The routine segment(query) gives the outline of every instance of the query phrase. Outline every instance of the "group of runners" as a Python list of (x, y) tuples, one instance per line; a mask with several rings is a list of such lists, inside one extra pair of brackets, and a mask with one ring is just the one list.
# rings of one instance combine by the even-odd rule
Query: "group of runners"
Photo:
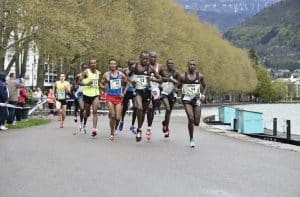
[[(74, 121), (77, 122), (77, 115), (79, 111), (79, 132), (87, 133), (86, 126), (88, 117), (92, 111), (92, 129), (89, 134), (94, 138), (97, 134), (97, 126), (98, 116), (97, 112), (101, 95), (105, 94), (105, 98), (108, 110), (110, 133), (109, 139), (114, 140), (118, 130), (123, 130), (124, 122), (124, 117), (128, 108), (130, 99), (132, 102), (132, 119), (130, 129), (136, 136), (136, 142), (142, 141), (142, 127), (147, 115), (147, 125), (146, 136), (147, 140), (151, 140), (152, 130), (152, 126), (155, 108), (162, 103), (166, 110), (164, 119), (162, 122), (162, 131), (165, 138), (170, 136), (169, 126), (171, 113), (176, 100), (176, 94), (181, 95), (181, 99), (188, 118), (189, 144), (190, 147), (195, 147), (194, 135), (194, 126), (199, 126), (201, 113), (200, 106), (201, 102), (205, 100), (205, 96), (207, 87), (202, 74), (196, 71), (197, 66), (197, 62), (192, 59), (187, 62), (187, 71), (183, 73), (177, 73), (174, 67), (174, 62), (171, 58), (166, 61), (166, 69), (156, 61), (157, 57), (157, 52), (141, 51), (138, 62), (132, 60), (128, 61), (128, 68), (118, 67), (116, 59), (108, 59), (108, 71), (103, 74), (96, 68), (97, 64), (95, 59), (89, 60), (88, 64), (81, 64), (82, 71), (77, 75), (73, 85), (75, 100), (75, 104)], [(66, 114), (66, 94), (71, 91), (71, 85), (65, 79), (65, 74), (60, 74), (60, 80), (55, 82), (54, 89), (56, 97), (56, 109), (60, 123), (60, 127), (63, 128)], [(137, 119), (137, 128), (134, 126)]]

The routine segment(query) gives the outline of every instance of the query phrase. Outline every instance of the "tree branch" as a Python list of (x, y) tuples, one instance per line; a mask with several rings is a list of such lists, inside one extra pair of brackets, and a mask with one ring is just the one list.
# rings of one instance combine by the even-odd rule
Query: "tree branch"
[(17, 56), (20, 54), (16, 53), (13, 55), (13, 57), (9, 63), (6, 69), (5, 68), (5, 73), (7, 73), (8, 74), (11, 68), (16, 61), (17, 60)]
[(18, 40), (17, 40), (14, 42), (5, 47), (5, 46), (0, 45), (3, 49), (7, 50), (16, 44), (27, 39), (28, 37), (29, 39), (32, 35), (33, 34), (26, 36)]

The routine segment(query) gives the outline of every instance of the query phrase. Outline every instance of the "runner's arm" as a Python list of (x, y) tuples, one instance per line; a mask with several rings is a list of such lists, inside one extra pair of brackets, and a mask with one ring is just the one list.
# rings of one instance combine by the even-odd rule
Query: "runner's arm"
[(78, 80), (78, 84), (84, 86), (90, 86), (92, 82), (90, 81), (86, 83), (83, 83), (83, 79), (88, 77), (88, 73), (87, 70), (84, 70), (80, 76)]
[(203, 88), (201, 98), (202, 101), (206, 100), (205, 99), (206, 92), (207, 90), (207, 86), (205, 82), (204, 78), (201, 74), (200, 79), (200, 84)]
[(69, 82), (66, 83), (66, 87), (65, 87), (67, 92), (70, 93), (71, 91), (71, 87), (69, 86), (71, 86)]
[(180, 96), (181, 96), (182, 92), (181, 88), (182, 88), (184, 78), (184, 74), (179, 74), (177, 80), (176, 87), (177, 85), (177, 95)]
[(108, 72), (107, 72), (103, 74), (102, 78), (98, 78), (101, 79), (99, 85), (100, 91), (105, 89), (106, 88), (106, 84), (108, 80), (107, 77)]
[(129, 86), (129, 82), (130, 84), (128, 76), (123, 73), (121, 73), (122, 80), (126, 83), (126, 85), (124, 89), (124, 91), (123, 91), (121, 96), (123, 97), (126, 93)]

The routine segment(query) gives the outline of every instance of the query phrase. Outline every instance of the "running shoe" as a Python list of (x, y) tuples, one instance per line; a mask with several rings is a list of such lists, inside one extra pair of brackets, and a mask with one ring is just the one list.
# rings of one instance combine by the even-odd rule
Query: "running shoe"
[(114, 135), (110, 135), (109, 139), (112, 141), (114, 140), (115, 136)]
[(81, 124), (79, 124), (78, 130), (79, 132), (83, 132), (83, 125)]
[(136, 129), (134, 125), (131, 125), (130, 129), (133, 134), (137, 134)]
[(3, 125), (1, 125), (0, 128), (0, 130), (7, 130), (8, 128)]
[(86, 134), (87, 132), (86, 127), (84, 125), (82, 128), (83, 133)]
[(60, 113), (57, 117), (57, 121), (61, 121), (62, 119), (62, 115)]
[(142, 138), (142, 131), (141, 130), (137, 130), (136, 138), (136, 142), (140, 142)]
[(97, 133), (96, 129), (93, 129), (92, 133), (91, 131), (91, 136), (94, 137), (98, 134)]
[(60, 124), (60, 128), (63, 128), (64, 126), (64, 124), (61, 120)]
[(77, 117), (74, 117), (74, 122), (77, 123)]
[(194, 139), (190, 140), (189, 146), (192, 148), (195, 148), (195, 144), (196, 145), (194, 140), (192, 140)]
[(124, 122), (122, 121), (120, 121), (119, 126), (119, 131), (122, 131), (123, 130)]
[(150, 131), (152, 130), (148, 128), (146, 132), (146, 137), (148, 141), (150, 141), (152, 132)]
[(168, 126), (165, 133), (164, 132), (164, 137), (167, 138), (169, 138), (169, 134), (170, 134)]

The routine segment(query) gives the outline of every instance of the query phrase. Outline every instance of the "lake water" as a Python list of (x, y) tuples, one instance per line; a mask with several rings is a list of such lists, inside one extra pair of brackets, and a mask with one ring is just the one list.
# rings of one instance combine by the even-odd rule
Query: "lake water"
[[(247, 105), (236, 105), (233, 107), (238, 108), (239, 108), (250, 111), (254, 111), (263, 113), (263, 117), (264, 125), (265, 128), (272, 129), (273, 127), (273, 118), (277, 118), (277, 127), (278, 131), (286, 131), (286, 120), (291, 120), (291, 133), (300, 135), (300, 104), (249, 104)], [(218, 107), (203, 107), (202, 110), (202, 117), (208, 116), (210, 115), (214, 115), (216, 116), (216, 120), (218, 120)], [(174, 112), (172, 112), (172, 115), (177, 116), (185, 116), (185, 112), (182, 110), (174, 110)]]

